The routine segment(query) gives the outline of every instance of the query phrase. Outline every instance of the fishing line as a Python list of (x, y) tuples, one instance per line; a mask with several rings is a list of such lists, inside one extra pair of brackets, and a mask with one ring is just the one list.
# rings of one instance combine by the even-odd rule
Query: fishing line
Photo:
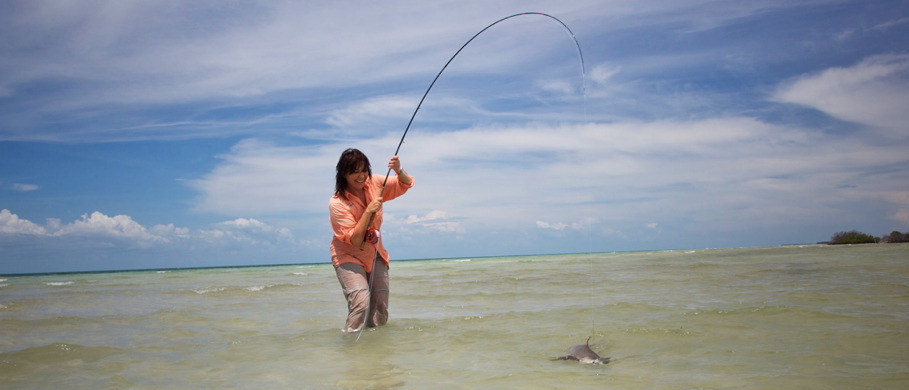
[[(585, 112), (586, 112), (586, 72), (584, 60), (580, 45), (573, 31), (563, 22), (559, 19), (549, 14), (538, 12), (522, 12), (502, 18), (490, 24), (475, 34), (460, 47), (449, 59), (437, 74), (422, 96), (411, 117), (404, 131), (395, 151), (394, 156), (398, 155), (403, 144), (405, 138), (413, 122), (423, 103), (431, 90), (445, 70), (467, 45), (484, 32), (499, 23), (512, 18), (523, 16), (534, 15), (548, 18), (560, 24), (574, 42), (580, 62), (581, 72), (581, 86)], [(383, 183), (380, 195), (384, 193), (384, 189), (392, 170), (393, 169), (389, 168)], [(373, 273), (371, 271), (368, 285), (370, 296), (372, 295)], [(367, 320), (364, 318), (364, 323), (356, 340), (358, 341), (365, 327)], [(373, 272), (377, 257), (377, 251), (373, 261)], [(368, 319), (370, 307), (368, 302), (366, 317)], [(372, 216), (367, 226), (372, 226)]]

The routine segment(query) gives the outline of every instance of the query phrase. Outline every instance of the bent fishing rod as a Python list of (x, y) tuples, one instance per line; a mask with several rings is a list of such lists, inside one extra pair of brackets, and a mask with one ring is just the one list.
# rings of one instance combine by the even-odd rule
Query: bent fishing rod
[[(586, 96), (586, 73), (584, 60), (580, 45), (575, 35), (569, 27), (559, 19), (551, 15), (540, 12), (522, 12), (502, 18), (490, 24), (475, 34), (460, 47), (448, 60), (434, 78), (422, 96), (411, 117), (404, 131), (395, 151), (394, 156), (398, 155), (408, 132), (416, 116), (427, 96), (442, 74), (452, 62), (463, 50), (468, 45), (477, 37), (492, 27), (499, 23), (512, 18), (528, 15), (533, 15), (542, 16), (558, 22), (569, 35), (575, 45), (580, 62), (581, 69), (582, 95)], [(369, 316), (370, 306), (370, 302), (367, 302), (366, 317), (357, 337), (356, 341), (358, 341), (365, 327)], [(380, 193), (380, 198), (383, 193), (392, 169), (388, 168)], [(377, 236), (376, 247), (371, 270), (373, 270), (378, 256), (378, 240), (382, 239)], [(371, 297), (374, 272), (370, 272), (368, 287)], [(364, 236), (364, 240), (361, 244), (361, 251), (366, 241), (365, 235), (370, 234), (368, 229)], [(370, 217), (367, 227), (372, 225), (375, 214)]]
[[(580, 61), (582, 81), (582, 94), (586, 94), (586, 88), (584, 82), (586, 77), (584, 61), (580, 46), (574, 34), (566, 24), (554, 16), (545, 13), (537, 12), (524, 12), (511, 15), (495, 21), (478, 32), (461, 46), (444, 65), (427, 88), (415, 109), (407, 125), (396, 149), (394, 155), (398, 155), (407, 134), (416, 116), (427, 96), (444, 71), (461, 52), (464, 48), (485, 31), (497, 24), (506, 20), (517, 17), (527, 15), (536, 15), (549, 18), (559, 23), (570, 36), (574, 42)], [(388, 169), (383, 187), (387, 182), (391, 169)]]
[[(581, 69), (582, 95), (586, 95), (586, 84), (585, 86), (586, 74), (585, 65), (583, 55), (579, 44), (575, 35), (569, 27), (559, 19), (549, 14), (538, 12), (524, 12), (511, 15), (500, 19), (490, 24), (475, 34), (460, 47), (449, 59), (434, 78), (422, 96), (409, 121), (395, 150), (394, 156), (398, 155), (408, 132), (415, 118), (427, 96), (442, 74), (452, 62), (461, 52), (468, 45), (476, 38), (484, 32), (499, 23), (512, 18), (527, 15), (536, 15), (549, 18), (559, 23), (569, 35), (575, 45), (579, 57)], [(380, 194), (384, 193), (384, 189), (392, 170), (390, 167), (386, 174)], [(372, 223), (371, 219), (368, 227)]]

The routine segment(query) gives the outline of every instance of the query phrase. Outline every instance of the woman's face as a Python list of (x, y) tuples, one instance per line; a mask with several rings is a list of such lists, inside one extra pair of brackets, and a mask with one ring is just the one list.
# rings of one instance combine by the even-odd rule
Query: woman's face
[(346, 175), (347, 185), (347, 190), (350, 191), (358, 192), (362, 191), (365, 185), (366, 181), (368, 177), (368, 173), (364, 166), (360, 164), (355, 171)]

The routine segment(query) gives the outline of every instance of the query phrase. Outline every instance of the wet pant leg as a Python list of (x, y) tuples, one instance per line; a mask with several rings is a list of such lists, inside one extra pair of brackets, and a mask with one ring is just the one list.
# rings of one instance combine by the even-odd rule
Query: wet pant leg
[(380, 326), (387, 323), (388, 315), (389, 284), (388, 279), (388, 268), (382, 260), (378, 258), (373, 270), (375, 274), (373, 281), (373, 290), (371, 294), (369, 287), (369, 275), (361, 265), (352, 263), (343, 263), (335, 267), (337, 276), (348, 304), (348, 315), (345, 325), (345, 332), (358, 332), (364, 324), (368, 308), (370, 320), (365, 324), (369, 327)]
[(370, 317), (368, 326), (372, 327), (386, 325), (388, 318), (389, 292), (389, 284), (388, 267), (380, 258), (376, 263), (373, 269), (374, 274), (371, 295)]

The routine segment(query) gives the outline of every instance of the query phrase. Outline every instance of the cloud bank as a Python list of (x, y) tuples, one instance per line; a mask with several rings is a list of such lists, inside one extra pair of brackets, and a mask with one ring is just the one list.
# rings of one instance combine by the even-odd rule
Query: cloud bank
[(43, 242), (47, 245), (64, 243), (76, 247), (113, 245), (142, 248), (167, 248), (182, 247), (205, 244), (214, 247), (225, 247), (233, 245), (255, 246), (298, 245), (292, 234), (287, 228), (274, 227), (255, 219), (240, 218), (214, 224), (208, 228), (200, 229), (191, 229), (170, 224), (164, 225), (144, 226), (126, 215), (109, 216), (97, 211), (82, 215), (80, 219), (67, 223), (52, 218), (42, 225), (22, 218), (7, 209), (1, 209), (0, 214), (0, 237), (6, 245), (15, 246), (14, 240), (26, 238)]

